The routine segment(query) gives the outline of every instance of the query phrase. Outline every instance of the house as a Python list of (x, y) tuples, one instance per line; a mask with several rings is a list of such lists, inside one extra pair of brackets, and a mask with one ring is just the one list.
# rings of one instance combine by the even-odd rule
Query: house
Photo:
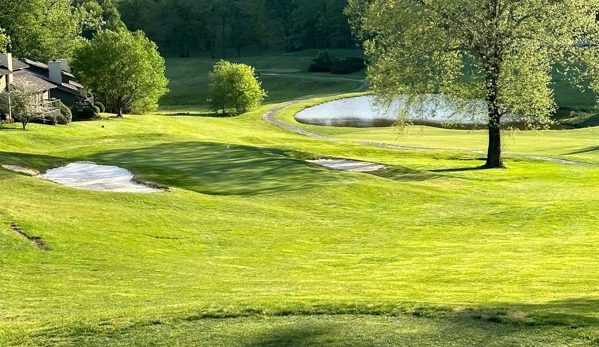
[(9, 89), (11, 84), (18, 81), (25, 82), (36, 87), (40, 104), (45, 106), (55, 113), (55, 108), (59, 107), (58, 99), (68, 107), (77, 106), (81, 109), (86, 106), (93, 106), (94, 101), (93, 96), (89, 95), (85, 87), (75, 81), (75, 76), (68, 72), (68, 64), (66, 60), (61, 60), (51, 61), (46, 64), (27, 59), (14, 59), (10, 53), (0, 53), (0, 94)]

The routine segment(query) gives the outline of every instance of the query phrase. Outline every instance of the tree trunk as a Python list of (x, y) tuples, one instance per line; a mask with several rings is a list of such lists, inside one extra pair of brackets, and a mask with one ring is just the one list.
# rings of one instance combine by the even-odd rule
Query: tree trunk
[(485, 167), (490, 168), (504, 168), (505, 166), (502, 159), (501, 147), (501, 133), (499, 125), (500, 119), (497, 115), (489, 115), (489, 123), (488, 127), (489, 131), (489, 139), (487, 155), (487, 159)]

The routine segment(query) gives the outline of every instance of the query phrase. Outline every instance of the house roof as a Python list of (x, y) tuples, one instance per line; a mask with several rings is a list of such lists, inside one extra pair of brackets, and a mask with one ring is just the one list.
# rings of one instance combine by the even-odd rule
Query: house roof
[[(51, 84), (56, 88), (68, 93), (72, 94), (76, 96), (81, 96), (80, 89), (85, 89), (85, 87), (72, 79), (76, 77), (72, 74), (63, 70), (62, 71), (62, 75), (68, 77), (68, 83), (56, 83), (51, 81), (48, 74), (42, 74), (31, 70), (25, 70), (29, 73)], [(48, 65), (43, 63), (24, 58), (20, 59), (21, 63), (25, 64), (29, 67), (36, 67), (36, 68), (49, 71)]]
[[(21, 61), (16, 59), (12, 59), (13, 63), (13, 71), (18, 71), (29, 67), (30, 66)], [(1, 64), (0, 63), (0, 68), (8, 69), (8, 67)]]
[[(28, 65), (37, 67), (42, 69), (49, 70), (49, 69), (48, 65), (40, 62), (35, 61), (25, 58), (24, 58), (20, 61)], [(69, 77), (74, 78), (76, 77), (72, 74), (66, 71), (62, 70), (62, 75), (68, 76)]]
[(8, 75), (12, 73), (12, 72), (7, 69), (0, 67), (0, 76)]
[(14, 81), (29, 84), (33, 86), (38, 92), (43, 92), (52, 89), (56, 88), (55, 84), (49, 82), (41, 78), (40, 78), (33, 74), (26, 71), (20, 71), (14, 72)]

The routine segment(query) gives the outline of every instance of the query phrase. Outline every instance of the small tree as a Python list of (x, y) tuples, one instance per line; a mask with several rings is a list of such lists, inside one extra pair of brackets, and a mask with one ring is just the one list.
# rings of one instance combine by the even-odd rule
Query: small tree
[(40, 92), (31, 83), (20, 81), (15, 81), (11, 85), (9, 90), (0, 95), (0, 107), (1, 113), (9, 114), (12, 113), (12, 117), (17, 121), (22, 123), (23, 130), (25, 130), (29, 122), (37, 118), (43, 118), (44, 108), (40, 101)]
[(118, 32), (108, 31), (98, 32), (91, 41), (87, 42), (76, 49), (72, 65), (73, 70), (80, 81), (94, 92), (106, 100), (107, 106), (120, 116), (126, 111), (132, 109), (132, 105), (141, 106), (136, 108), (136, 112), (143, 113), (155, 110), (159, 99), (168, 92), (167, 86), (168, 81), (165, 75), (165, 61), (160, 55), (155, 44), (151, 41), (140, 30), (134, 33), (124, 30)]
[(234, 110), (235, 114), (243, 113), (253, 108), (260, 106), (267, 94), (261, 87), (261, 83), (257, 79), (254, 74), (254, 68), (244, 64), (236, 64), (221, 60), (214, 66), (213, 70), (210, 74), (210, 94), (208, 102), (214, 112), (222, 111), (224, 115), (229, 110)]

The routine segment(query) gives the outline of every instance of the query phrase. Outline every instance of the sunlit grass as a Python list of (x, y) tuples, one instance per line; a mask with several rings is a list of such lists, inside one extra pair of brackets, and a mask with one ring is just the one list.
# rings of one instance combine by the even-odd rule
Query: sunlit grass
[[(201, 338), (217, 325), (202, 322), (203, 317), (361, 313), (381, 315), (410, 313), (427, 306), (426, 312), (440, 312), (419, 328), (438, 333), (449, 323), (437, 320), (457, 319), (459, 324), (475, 324), (477, 314), (459, 318), (460, 307), (487, 312), (492, 321), (508, 321), (502, 330), (520, 322), (590, 325), (585, 332), (593, 334), (596, 302), (597, 236), (595, 224), (599, 168), (576, 167), (518, 159), (508, 159), (509, 170), (485, 171), (468, 170), (481, 164), (475, 155), (457, 151), (400, 152), (341, 142), (323, 142), (284, 132), (260, 119), (269, 106), (235, 118), (184, 116), (137, 116), (53, 127), (33, 124), (29, 131), (1, 130), (0, 162), (44, 169), (79, 159), (118, 165), (133, 171), (139, 179), (169, 185), (173, 192), (145, 195), (81, 191), (0, 169), (3, 203), (0, 209), (0, 286), (0, 344), (71, 344), (84, 338), (98, 345), (108, 336), (120, 336), (121, 344), (141, 345), (154, 335), (165, 345)], [(306, 164), (304, 159), (332, 156), (369, 160), (389, 165), (389, 169), (375, 175), (334, 171)], [(256, 326), (252, 319), (238, 323), (252, 336), (230, 334), (212, 342), (216, 345), (250, 344), (286, 320)], [(8, 229), (12, 221), (32, 235), (42, 237), (52, 250), (43, 253)], [(162, 320), (189, 334), (171, 336), (143, 325)], [(392, 327), (375, 319), (346, 318), (347, 329), (364, 324), (381, 324), (381, 337)], [(369, 338), (343, 333), (329, 338), (352, 341), (354, 345), (368, 345)], [(567, 337), (559, 327), (546, 330), (557, 341)], [(522, 341), (534, 342), (534, 330), (523, 330)], [(319, 319), (301, 318), (308, 327), (319, 327)], [(180, 323), (190, 316), (200, 320), (197, 326)], [(470, 335), (469, 329), (455, 337), (458, 342)], [(318, 345), (318, 339), (303, 345)]]

